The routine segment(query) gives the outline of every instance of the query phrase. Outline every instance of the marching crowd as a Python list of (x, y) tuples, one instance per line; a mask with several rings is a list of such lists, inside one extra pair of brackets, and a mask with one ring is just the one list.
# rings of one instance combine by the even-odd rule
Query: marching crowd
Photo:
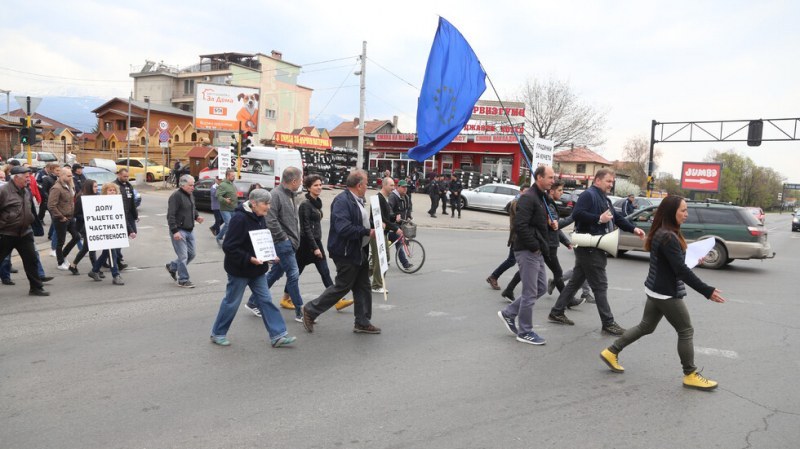
[[(579, 197), (570, 217), (559, 219), (557, 202), (563, 190), (550, 166), (536, 168), (532, 187), (521, 191), (510, 207), (509, 255), (487, 279), (493, 289), (501, 289), (496, 280), (515, 263), (520, 268), (502, 294), (510, 303), (497, 313), (505, 328), (521, 342), (540, 346), (547, 342), (532, 329), (533, 309), (536, 299), (557, 289), (560, 295), (548, 314), (548, 322), (574, 326), (564, 311), (587, 301), (596, 304), (603, 333), (619, 337), (599, 355), (612, 371), (622, 373), (618, 355), (628, 345), (653, 331), (663, 316), (678, 333), (678, 351), (684, 373), (683, 386), (704, 390), (714, 389), (718, 383), (701, 376), (694, 364), (693, 329), (685, 302), (686, 284), (714, 302), (724, 302), (719, 290), (702, 282), (683, 262), (687, 245), (679, 229), (689, 213), (683, 198), (669, 196), (660, 204), (648, 235), (614, 209), (607, 197), (614, 183), (614, 173), (606, 169), (597, 170), (593, 185)], [(294, 310), (296, 320), (312, 333), (318, 317), (332, 307), (338, 310), (353, 306), (355, 333), (380, 334), (382, 329), (372, 324), (372, 293), (386, 292), (377, 256), (370, 266), (370, 245), (376, 253), (375, 222), (365, 196), (368, 184), (366, 171), (354, 169), (346, 179), (346, 188), (332, 200), (328, 245), (322, 244), (322, 180), (316, 174), (303, 178), (301, 169), (289, 167), (282, 173), (281, 184), (270, 192), (254, 183), (244, 203), (239, 202), (232, 169), (212, 187), (211, 198), (215, 222), (209, 227), (224, 254), (223, 266), (227, 276), (226, 292), (211, 330), (210, 341), (223, 347), (231, 344), (227, 334), (248, 286), (251, 291), (245, 307), (262, 320), (273, 348), (293, 344), (280, 311), (271, 299), (270, 288), (285, 275), (286, 281), (280, 307)], [(88, 249), (81, 200), (84, 195), (122, 195), (128, 238), (135, 238), (138, 217), (127, 169), (118, 170), (116, 181), (104, 184), (99, 194), (96, 181), (86, 179), (79, 164), (61, 167), (51, 163), (35, 177), (25, 165), (8, 165), (0, 177), (0, 274), (3, 284), (11, 284), (10, 252), (19, 252), (32, 296), (48, 296), (43, 286), (53, 278), (46, 276), (34, 244), (34, 235), (44, 235), (43, 217), (49, 212), (51, 223), (48, 234), (59, 269), (79, 275), (78, 264), (88, 252), (92, 264), (88, 276), (97, 281), (104, 279), (103, 267), (109, 268), (115, 285), (124, 285), (120, 272), (126, 267), (120, 248), (95, 253)], [(626, 330), (615, 321), (607, 296), (606, 251), (591, 247), (574, 247), (561, 229), (575, 222), (575, 233), (601, 236), (618, 229), (638, 235), (650, 252), (650, 265), (645, 285), (646, 302), (641, 323)], [(193, 288), (188, 266), (196, 255), (194, 229), (203, 220), (193, 203), (194, 178), (189, 174), (179, 177), (178, 187), (168, 199), (167, 221), (176, 258), (164, 266), (179, 287)], [(378, 194), (383, 228), (390, 243), (404, 236), (400, 224), (413, 218), (408, 179), (396, 182), (387, 175)], [(460, 216), (461, 182), (439, 176), (430, 183), (431, 217), (435, 217), (439, 201), (450, 195), (451, 217)], [(304, 302), (298, 280), (305, 267), (314, 263), (326, 290), (315, 299)], [(253, 232), (266, 230), (270, 232), (276, 257), (271, 261), (258, 258), (252, 240)], [(564, 273), (556, 254), (561, 243), (575, 253), (575, 266)], [(337, 269), (333, 280), (328, 267), (328, 256)], [(79, 249), (72, 262), (66, 258), (75, 247)], [(514, 287), (522, 282), (521, 295), (514, 296)], [(301, 185), (306, 188), (305, 198), (298, 200)], [(410, 267), (400, 251), (399, 262)], [(547, 269), (553, 273), (548, 282)]]

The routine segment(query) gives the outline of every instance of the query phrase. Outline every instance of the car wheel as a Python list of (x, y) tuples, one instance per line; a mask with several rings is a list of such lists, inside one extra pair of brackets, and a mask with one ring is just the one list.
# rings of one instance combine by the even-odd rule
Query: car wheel
[(712, 269), (718, 269), (726, 265), (726, 261), (728, 260), (728, 254), (726, 249), (724, 245), (717, 241), (712, 249), (705, 258), (702, 267)]
[(510, 211), (511, 203), (510, 201), (505, 207), (504, 209), (505, 213), (510, 215)]
[(734, 259), (729, 259), (731, 258), (727, 259), (725, 262), (725, 265), (728, 265), (734, 261)]
[(467, 200), (463, 197), (461, 197), (460, 200), (461, 205), (460, 206), (461, 209), (466, 209), (467, 207)]
[(153, 173), (149, 173), (149, 171), (146, 175), (146, 181), (149, 182), (153, 182), (155, 181), (155, 177)]

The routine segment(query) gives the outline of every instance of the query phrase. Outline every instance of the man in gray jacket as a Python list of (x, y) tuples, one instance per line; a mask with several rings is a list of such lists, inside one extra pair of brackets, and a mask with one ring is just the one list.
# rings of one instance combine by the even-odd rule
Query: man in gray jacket
[(281, 307), (295, 310), (295, 321), (302, 322), (302, 309), (303, 302), (299, 287), (299, 271), (295, 254), (299, 246), (299, 223), (297, 209), (295, 201), (296, 194), (302, 183), (302, 171), (295, 167), (288, 167), (283, 171), (280, 185), (272, 190), (271, 207), (267, 215), (266, 222), (272, 236), (276, 252), (280, 262), (273, 265), (267, 275), (269, 288), (286, 273), (287, 279), (286, 289), (291, 299), (284, 297), (280, 303)]

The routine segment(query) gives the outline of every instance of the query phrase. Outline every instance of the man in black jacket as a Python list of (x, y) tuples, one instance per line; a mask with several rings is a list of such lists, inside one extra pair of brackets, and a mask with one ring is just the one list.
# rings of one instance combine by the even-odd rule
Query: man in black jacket
[[(555, 179), (555, 174), (551, 166), (539, 166), (534, 173), (535, 184), (521, 195), (517, 203), (514, 225), (515, 236), (513, 246), (523, 286), (521, 296), (497, 313), (508, 330), (516, 336), (517, 341), (529, 344), (540, 345), (546, 344), (546, 340), (534, 332), (532, 326), (533, 307), (537, 299), (546, 293), (546, 270), (544, 258), (548, 249), (546, 238), (548, 223), (548, 217), (543, 199)], [(518, 318), (518, 327), (514, 322)], [(557, 229), (557, 222), (552, 225)]]
[[(613, 335), (622, 335), (626, 330), (615, 322), (607, 297), (608, 283), (606, 273), (607, 253), (599, 248), (575, 247), (575, 265), (572, 276), (553, 307), (548, 317), (549, 321), (561, 324), (574, 325), (573, 321), (566, 317), (564, 313), (565, 309), (571, 302), (575, 294), (584, 282), (588, 282), (594, 294), (602, 325), (602, 332)], [(593, 185), (579, 196), (572, 213), (575, 220), (575, 233), (602, 235), (611, 232), (614, 225), (625, 231), (634, 233), (643, 240), (645, 236), (644, 231), (636, 227), (615, 210), (607, 196), (614, 184), (615, 173), (608, 169), (601, 169), (596, 172)]]
[[(118, 185), (120, 193), (123, 199), (123, 204), (126, 220), (127, 230), (130, 239), (135, 239), (137, 234), (137, 227), (136, 223), (139, 221), (137, 209), (135, 203), (134, 189), (129, 180), (129, 173), (126, 168), (122, 168), (117, 173), (117, 178), (114, 182)], [(126, 269), (127, 264), (123, 263), (122, 251), (118, 250), (119, 257), (118, 264), (120, 270)]]
[(190, 175), (183, 175), (179, 180), (180, 187), (169, 197), (167, 219), (172, 243), (177, 259), (166, 264), (166, 269), (180, 287), (189, 288), (194, 288), (194, 284), (190, 281), (187, 266), (194, 258), (196, 254), (195, 247), (195, 239), (193, 234), (194, 222), (202, 223), (203, 219), (197, 212), (192, 194), (195, 184), (194, 178)]
[(436, 212), (438, 208), (439, 201), (440, 181), (440, 176), (434, 174), (431, 178), (427, 186), (428, 192), (431, 202), (431, 206), (428, 213), (432, 218), (436, 218)]

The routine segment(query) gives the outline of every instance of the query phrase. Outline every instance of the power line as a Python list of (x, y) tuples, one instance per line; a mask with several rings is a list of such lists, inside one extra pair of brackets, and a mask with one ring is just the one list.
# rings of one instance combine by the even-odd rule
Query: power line
[(379, 64), (374, 58), (368, 57), (367, 60), (372, 62), (380, 68), (399, 79), (400, 80), (409, 86), (413, 88), (418, 91), (422, 90), (409, 82), (393, 72)]
[(17, 73), (28, 75), (37, 76), (45, 78), (61, 79), (66, 80), (78, 81), (93, 82), (98, 82), (129, 83), (130, 80), (123, 81), (119, 80), (107, 80), (97, 79), (77, 78), (65, 77), (49, 75), (40, 74), (29, 72), (21, 71), (5, 67), (0, 67), (0, 70), (4, 70)]
[(409, 114), (401, 109), (390, 103), (386, 100), (375, 94), (369, 90), (367, 88), (366, 92), (372, 96), (383, 102), (397, 111), (403, 114), (411, 116), (413, 114)]
[(313, 121), (316, 121), (329, 105), (333, 99), (338, 93), (351, 74), (351, 72), (356, 66), (358, 63), (357, 61), (347, 73), (345, 77), (342, 81), (340, 85), (329, 99), (325, 105), (314, 118)]

